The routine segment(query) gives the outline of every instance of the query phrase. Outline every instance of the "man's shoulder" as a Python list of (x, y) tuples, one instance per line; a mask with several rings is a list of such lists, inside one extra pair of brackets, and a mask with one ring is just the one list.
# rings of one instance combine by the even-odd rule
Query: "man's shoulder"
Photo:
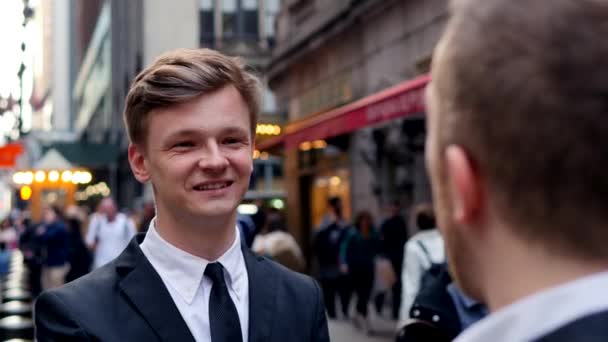
[(280, 285), (292, 289), (302, 291), (302, 293), (309, 293), (317, 291), (317, 283), (312, 277), (292, 270), (280, 264), (265, 257), (262, 257), (265, 264), (269, 271), (278, 280)]
[(559, 327), (546, 335), (535, 340), (535, 342), (557, 342), (566, 341), (591, 342), (608, 341), (608, 310), (600, 312), (581, 317), (563, 326)]

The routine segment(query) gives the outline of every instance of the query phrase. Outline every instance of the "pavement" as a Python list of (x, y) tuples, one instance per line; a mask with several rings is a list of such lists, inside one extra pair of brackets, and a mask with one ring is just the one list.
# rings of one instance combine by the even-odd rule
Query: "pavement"
[(378, 317), (373, 310), (370, 310), (370, 326), (372, 330), (369, 334), (362, 330), (355, 327), (352, 320), (338, 319), (329, 320), (329, 326), (330, 340), (333, 342), (364, 342), (368, 341), (381, 342), (385, 342), (394, 341), (394, 329), (396, 322), (382, 317)]

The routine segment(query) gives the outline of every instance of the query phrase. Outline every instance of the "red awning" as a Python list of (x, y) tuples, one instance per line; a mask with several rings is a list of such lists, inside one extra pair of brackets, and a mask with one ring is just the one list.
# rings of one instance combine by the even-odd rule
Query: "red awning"
[(263, 141), (256, 146), (261, 150), (269, 148), (283, 142), (286, 148), (293, 148), (304, 142), (325, 139), (357, 130), (364, 127), (402, 117), (424, 112), (424, 89), (430, 78), (427, 74), (415, 79), (403, 82), (397, 85), (352, 103), (288, 125), (285, 129), (285, 135)]

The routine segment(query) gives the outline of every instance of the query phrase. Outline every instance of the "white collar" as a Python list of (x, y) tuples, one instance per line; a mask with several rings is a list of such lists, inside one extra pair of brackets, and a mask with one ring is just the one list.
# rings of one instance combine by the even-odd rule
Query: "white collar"
[[(188, 304), (192, 303), (203, 279), (204, 272), (208, 264), (212, 262), (186, 252), (174, 246), (162, 238), (155, 229), (156, 217), (151, 222), (147, 233), (140, 247), (147, 252), (145, 253), (155, 267), (158, 273), (164, 275), (164, 279), (179, 293)], [(236, 230), (235, 239), (230, 248), (221, 256), (215, 261), (222, 264), (227, 275), (227, 286), (237, 295), (237, 299), (241, 301), (241, 291), (243, 284), (245, 268), (243, 255), (240, 246), (241, 242), (239, 229), (235, 227)]]
[(464, 331), (454, 342), (490, 341), (497, 342), (526, 341), (533, 340), (546, 335), (567, 324), (588, 315), (608, 310), (608, 271), (598, 273), (588, 276), (551, 288), (529, 296), (493, 313)]

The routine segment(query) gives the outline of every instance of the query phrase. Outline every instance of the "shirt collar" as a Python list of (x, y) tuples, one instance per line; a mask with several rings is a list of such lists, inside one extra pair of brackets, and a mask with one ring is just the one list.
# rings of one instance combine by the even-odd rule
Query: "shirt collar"
[(578, 279), (571, 282), (548, 289), (520, 300), (495, 312), (463, 332), (455, 341), (460, 342), (490, 341), (499, 342), (534, 340), (547, 334), (582, 317), (607, 310), (608, 306), (608, 271), (606, 271)]
[[(151, 222), (141, 247), (157, 270), (169, 284), (172, 287), (177, 291), (188, 304), (192, 303), (203, 279), (204, 271), (211, 261), (196, 256), (182, 250), (174, 246), (162, 238), (155, 229), (156, 217)], [(227, 275), (227, 285), (236, 295), (238, 300), (241, 300), (241, 291), (243, 287), (243, 274), (245, 271), (244, 260), (240, 246), (240, 231), (235, 227), (236, 232), (234, 241), (229, 249), (221, 256), (216, 261), (221, 263)]]

